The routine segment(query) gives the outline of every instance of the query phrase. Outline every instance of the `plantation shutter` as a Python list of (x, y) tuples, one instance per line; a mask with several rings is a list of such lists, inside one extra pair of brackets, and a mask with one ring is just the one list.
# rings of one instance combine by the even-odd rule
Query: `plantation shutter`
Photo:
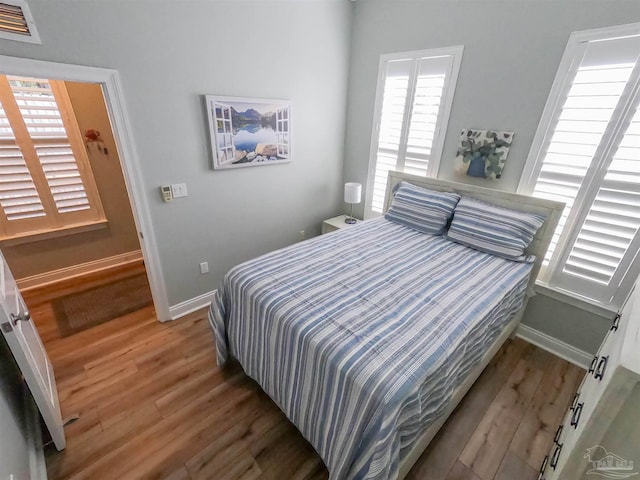
[(18, 146), (4, 109), (0, 106), (0, 206), (6, 219), (12, 221), (41, 217), (45, 217), (45, 211), (29, 170)]
[(554, 252), (575, 200), (592, 163), (595, 153), (629, 77), (633, 69), (633, 65), (614, 65), (610, 66), (583, 67), (578, 70), (570, 89), (554, 130), (532, 195), (567, 203), (553, 237), (545, 259), (548, 262)]
[(4, 238), (16, 237), (104, 220), (104, 214), (90, 170), (85, 148), (63, 82), (11, 76), (0, 76), (0, 101), (2, 108), (0, 118), (0, 143), (2, 151), (0, 170), (0, 206), (2, 210), (2, 234)]
[(400, 157), (404, 127), (405, 115), (409, 86), (409, 79), (414, 61), (408, 60), (392, 61), (388, 63), (384, 86), (377, 151), (375, 163), (375, 169), (371, 210), (377, 213), (381, 213), (383, 208), (388, 171), (398, 169), (398, 161)]
[(563, 96), (556, 103), (556, 111), (551, 117), (555, 121), (550, 125), (539, 125), (548, 132), (537, 157), (529, 193), (535, 196), (565, 202), (566, 206), (545, 259), (546, 268), (540, 278), (548, 284), (604, 304), (617, 304), (626, 294), (630, 282), (637, 276), (640, 220), (640, 116), (638, 109), (640, 82), (640, 35), (581, 43), (578, 47), (573, 62), (574, 71), (567, 78)]
[(455, 80), (451, 82), (457, 54), (437, 55), (427, 55), (423, 51), (413, 56), (394, 58), (384, 61), (381, 66), (383, 70), (380, 80), (382, 84), (382, 96), (377, 116), (379, 120), (370, 177), (368, 208), (373, 214), (381, 214), (384, 204), (387, 177), (390, 170), (398, 170), (417, 175), (436, 175), (444, 135), (445, 111), (449, 109), (452, 96), (446, 109), (443, 103), (449, 89), (455, 88)]
[(578, 231), (577, 237), (562, 270), (562, 274), (558, 282), (560, 286), (566, 285), (568, 281), (582, 285), (582, 291), (603, 302), (611, 301), (626, 272), (640, 248), (640, 110), (636, 110), (635, 114), (618, 147), (590, 206), (587, 214)]

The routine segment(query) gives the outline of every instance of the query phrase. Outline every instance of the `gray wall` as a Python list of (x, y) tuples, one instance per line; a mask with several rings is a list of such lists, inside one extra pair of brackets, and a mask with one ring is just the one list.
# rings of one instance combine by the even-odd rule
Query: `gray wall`
[[(379, 56), (385, 53), (464, 45), (464, 53), (445, 141), (439, 177), (454, 180), (454, 159), (460, 133), (463, 128), (485, 128), (515, 131), (515, 136), (502, 179), (490, 184), (468, 177), (468, 182), (508, 191), (515, 191), (537, 126), (569, 35), (574, 31), (640, 21), (640, 2), (636, 0), (532, 0), (458, 1), (454, 0), (412, 1), (361, 0), (355, 3), (351, 51), (344, 175), (345, 180), (358, 181), (366, 185)], [(525, 316), (524, 323), (580, 348), (591, 352), (601, 339), (610, 321), (540, 295), (534, 299)]]
[[(0, 40), (0, 54), (117, 69), (120, 73), (158, 243), (170, 304), (175, 304), (216, 288), (223, 275), (231, 266), (256, 255), (295, 242), (298, 230), (306, 230), (308, 236), (319, 232), (320, 222), (340, 209), (351, 15), (352, 3), (346, 0), (264, 1), (143, 1), (29, 0), (42, 41), (42, 46)], [(210, 169), (210, 150), (202, 94), (291, 99), (293, 103), (292, 143), (295, 159), (293, 163), (215, 172)], [(160, 184), (186, 182), (190, 196), (162, 204), (157, 188)], [(201, 276), (198, 264), (208, 260), (211, 274)]]
[(29, 450), (31, 449), (26, 436), (25, 420), (22, 384), (19, 371), (3, 335), (0, 335), (0, 479), (9, 479), (11, 474), (15, 480), (26, 480), (30, 478)]

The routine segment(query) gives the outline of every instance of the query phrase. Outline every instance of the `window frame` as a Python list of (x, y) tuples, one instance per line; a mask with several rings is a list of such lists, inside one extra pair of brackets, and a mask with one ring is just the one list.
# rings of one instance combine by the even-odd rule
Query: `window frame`
[[(386, 64), (390, 61), (406, 59), (414, 60), (427, 57), (453, 56), (453, 60), (444, 85), (440, 105), (439, 118), (434, 135), (426, 177), (437, 178), (455, 92), (464, 50), (464, 45), (385, 54), (380, 55), (378, 66), (377, 84), (374, 108), (372, 131), (371, 135), (364, 212), (364, 218), (370, 218), (380, 215), (372, 210), (372, 204), (379, 136), (382, 113), (383, 97), (386, 78)], [(407, 96), (403, 124), (411, 119), (413, 104), (412, 100), (415, 94), (416, 82), (412, 81), (409, 87), (411, 91)], [(401, 151), (406, 149), (406, 142), (399, 147)]]
[[(9, 120), (9, 124), (14, 131), (16, 145), (19, 149), (45, 211), (45, 216), (32, 219), (8, 220), (0, 206), (0, 245), (12, 245), (92, 230), (106, 227), (107, 221), (81, 132), (79, 128), (73, 107), (64, 81), (47, 78), (41, 78), (49, 83), (66, 135), (89, 205), (87, 210), (59, 213), (50, 186), (47, 180), (35, 147), (39, 144), (39, 140), (31, 138), (24, 123), (24, 118), (15, 100), (3, 106), (7, 116), (20, 116), (18, 120)], [(9, 75), (2, 74), (2, 82), (3, 96), (7, 99), (14, 94), (9, 86)], [(17, 77), (30, 79), (36, 77), (26, 77), (17, 75)], [(15, 131), (16, 121), (19, 132)]]
[[(590, 282), (575, 280), (580, 289), (572, 288), (566, 278), (562, 276), (562, 271), (576, 241), (582, 225), (590, 210), (591, 202), (599, 190), (620, 141), (625, 134), (634, 112), (640, 103), (640, 59), (638, 59), (603, 134), (584, 179), (585, 185), (579, 189), (553, 255), (548, 264), (543, 266), (536, 282), (543, 291), (555, 291), (568, 296), (580, 299), (585, 303), (612, 310), (620, 306), (633, 286), (640, 271), (640, 254), (636, 253), (626, 265), (617, 268), (626, 270), (608, 302), (592, 297), (595, 285), (586, 285)], [(527, 195), (532, 194), (541, 171), (547, 148), (550, 143), (565, 101), (589, 42), (594, 42), (639, 35), (640, 23), (628, 24), (574, 32), (570, 35), (545, 105), (516, 192)], [(629, 246), (630, 251), (638, 246), (638, 236)]]

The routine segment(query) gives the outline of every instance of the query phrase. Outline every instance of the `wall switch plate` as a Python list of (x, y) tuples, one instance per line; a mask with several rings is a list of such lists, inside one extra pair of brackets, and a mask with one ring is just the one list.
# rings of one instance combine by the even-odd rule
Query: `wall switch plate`
[(179, 198), (188, 196), (186, 184), (185, 183), (181, 183), (179, 184), (172, 184), (171, 187), (172, 193), (174, 198)]
[(200, 263), (200, 272), (201, 274), (205, 274), (209, 272), (209, 269), (208, 262), (204, 262)]
[(162, 185), (164, 186), (160, 186), (160, 191), (164, 202), (168, 202), (172, 200), (173, 198), (172, 189), (170, 185)]

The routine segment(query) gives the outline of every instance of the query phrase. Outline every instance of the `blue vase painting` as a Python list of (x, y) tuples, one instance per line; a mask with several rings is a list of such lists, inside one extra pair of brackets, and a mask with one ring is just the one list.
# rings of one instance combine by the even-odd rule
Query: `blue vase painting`
[(492, 130), (464, 129), (461, 134), (460, 145), (457, 152), (457, 159), (458, 165), (455, 170), (460, 174), (478, 178), (491, 179), (500, 179), (503, 172), (504, 165), (514, 134), (513, 132), (503, 132)]

